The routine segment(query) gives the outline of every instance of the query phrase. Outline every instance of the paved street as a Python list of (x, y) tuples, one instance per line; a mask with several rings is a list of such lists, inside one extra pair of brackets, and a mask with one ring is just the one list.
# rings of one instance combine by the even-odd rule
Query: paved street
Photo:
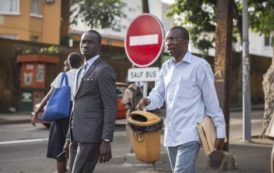
[[(37, 127), (33, 127), (30, 123), (25, 123), (21, 124), (13, 124), (1, 125), (0, 128), (0, 173), (14, 173), (17, 171), (22, 171), (25, 173), (52, 173), (55, 169), (55, 161), (51, 159), (47, 159), (46, 155), (48, 136), (48, 129), (42, 125), (38, 123)], [(115, 139), (113, 143), (113, 149), (112, 147), (114, 157), (119, 157), (124, 156), (125, 150), (127, 147), (126, 134), (124, 130), (124, 126), (116, 126)]]
[[(55, 161), (45, 157), (46, 153), (48, 130), (44, 126), (40, 124), (36, 127), (32, 127), (29, 122), (29, 115), (0, 115), (0, 142), (0, 173), (14, 173), (21, 170), (24, 173), (51, 173), (55, 171)], [(226, 172), (233, 173), (269, 173), (269, 159), (272, 145), (272, 141), (259, 139), (253, 137), (251, 143), (243, 142), (241, 137), (242, 133), (241, 114), (240, 112), (231, 112), (230, 129), (230, 152), (235, 156), (236, 162), (236, 169), (227, 171)], [(124, 130), (124, 121), (117, 121), (117, 127), (114, 136), (114, 141), (112, 146), (113, 154), (113, 159), (107, 164), (98, 165), (95, 172), (100, 173), (106, 173), (111, 172), (124, 173), (170, 172), (167, 156), (164, 148), (162, 148), (161, 160), (155, 164), (156, 170), (152, 170), (152, 165), (137, 161), (134, 155), (128, 154), (129, 149), (127, 139), (127, 135)], [(262, 122), (261, 124), (262, 111), (252, 111), (252, 135), (256, 136), (260, 133)], [(201, 149), (198, 159), (197, 173), (214, 173), (219, 171), (207, 168), (207, 158)]]

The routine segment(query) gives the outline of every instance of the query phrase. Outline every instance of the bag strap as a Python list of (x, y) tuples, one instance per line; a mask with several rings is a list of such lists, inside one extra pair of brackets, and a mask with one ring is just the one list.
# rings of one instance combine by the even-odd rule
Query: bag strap
[(62, 76), (60, 85), (60, 89), (62, 86), (64, 80), (65, 82), (65, 86), (68, 86), (68, 78), (66, 73), (63, 73)]

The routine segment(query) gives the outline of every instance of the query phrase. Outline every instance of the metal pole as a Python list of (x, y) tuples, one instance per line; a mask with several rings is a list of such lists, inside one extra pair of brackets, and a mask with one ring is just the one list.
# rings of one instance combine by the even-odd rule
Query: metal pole
[(148, 1), (150, 0), (142, 0), (142, 9), (143, 13), (149, 13), (149, 2)]
[(248, 24), (248, 0), (243, 0), (243, 4), (242, 13), (243, 19), (242, 17), (243, 23), (242, 27), (243, 29), (243, 42), (242, 61), (242, 82), (243, 80), (242, 89), (242, 97), (243, 117), (243, 140), (246, 141), (250, 141), (251, 139), (251, 120), (250, 115), (251, 117), (250, 98), (250, 81), (249, 74), (250, 68), (249, 57), (249, 51)]
[(143, 82), (143, 97), (146, 97), (147, 95), (148, 86), (148, 82), (144, 81), (146, 82)]

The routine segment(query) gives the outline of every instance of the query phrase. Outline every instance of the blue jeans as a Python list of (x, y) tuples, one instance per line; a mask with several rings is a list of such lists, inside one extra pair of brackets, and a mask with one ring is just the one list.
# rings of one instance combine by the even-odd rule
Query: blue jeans
[(195, 173), (195, 164), (197, 157), (199, 153), (200, 147), (200, 143), (197, 141), (191, 141), (175, 147), (167, 147), (168, 154), (170, 163), (173, 173)]

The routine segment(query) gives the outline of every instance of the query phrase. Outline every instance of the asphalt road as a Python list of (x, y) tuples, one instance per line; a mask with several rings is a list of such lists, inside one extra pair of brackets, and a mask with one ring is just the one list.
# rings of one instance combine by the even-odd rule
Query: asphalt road
[[(10, 125), (1, 125), (0, 128), (0, 173), (16, 173), (21, 171), (24, 173), (53, 173), (56, 169), (55, 164), (55, 160), (46, 158), (47, 144), (48, 132), (49, 130), (39, 123), (36, 128), (29, 124), (14, 124)], [(113, 157), (118, 157), (125, 154), (126, 149), (128, 148), (126, 134), (123, 126), (116, 126), (115, 139), (113, 143), (112, 152), (113, 150)]]
[[(16, 173), (20, 171), (24, 173), (53, 173), (56, 169), (55, 160), (50, 159), (46, 158), (48, 131), (49, 130), (39, 123), (36, 128), (29, 124), (20, 124), (0, 125), (0, 173)], [(127, 140), (127, 134), (124, 127), (120, 125), (116, 127), (114, 137), (114, 141), (112, 145), (113, 157), (117, 157), (124, 156), (129, 152), (129, 146)], [(232, 113), (230, 123), (230, 140), (233, 144), (233, 140), (241, 138), (242, 134), (242, 126), (241, 115)], [(261, 114), (256, 112), (252, 114), (252, 135), (256, 135), (260, 133), (262, 127)]]

